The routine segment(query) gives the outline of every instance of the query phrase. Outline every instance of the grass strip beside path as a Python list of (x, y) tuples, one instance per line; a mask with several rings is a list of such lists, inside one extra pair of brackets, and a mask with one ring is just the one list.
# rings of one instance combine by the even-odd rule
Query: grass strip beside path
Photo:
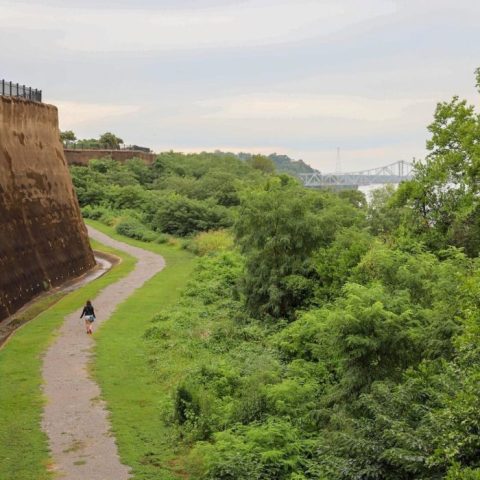
[(96, 334), (96, 350), (94, 374), (99, 384), (111, 415), (111, 423), (122, 461), (133, 468), (134, 480), (164, 480), (182, 478), (183, 474), (176, 469), (175, 460), (174, 441), (168, 435), (169, 430), (164, 425), (165, 410), (164, 405), (169, 403), (171, 393), (168, 385), (158, 383), (148, 363), (147, 350), (143, 336), (154, 315), (177, 301), (191, 274), (195, 263), (195, 256), (176, 247), (142, 242), (126, 238), (115, 233), (114, 229), (93, 221), (87, 221), (90, 225), (116, 239), (163, 255), (166, 261), (166, 268), (150, 280), (119, 306), (109, 321), (104, 323)]
[(53, 340), (58, 329), (66, 316), (82, 306), (86, 298), (94, 298), (101, 289), (127, 275), (134, 268), (135, 258), (96, 242), (91, 242), (95, 249), (121, 257), (122, 262), (98, 279), (69, 294), (16, 332), (0, 352), (0, 480), (45, 480), (53, 477), (48, 471), (49, 461), (49, 452), (47, 438), (41, 429), (41, 418), (44, 401), (41, 389), (42, 381), (41, 371), (42, 363), (42, 354)]

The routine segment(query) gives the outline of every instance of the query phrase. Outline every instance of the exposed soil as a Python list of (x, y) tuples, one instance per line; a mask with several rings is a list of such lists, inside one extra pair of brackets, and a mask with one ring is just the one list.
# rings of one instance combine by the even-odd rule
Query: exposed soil
[[(93, 338), (85, 333), (84, 321), (79, 318), (83, 305), (79, 305), (77, 311), (66, 317), (56, 340), (45, 354), (43, 366), (44, 392), (46, 399), (42, 427), (48, 436), (53, 460), (52, 468), (62, 479), (73, 480), (125, 480), (130, 478), (128, 466), (123, 465), (120, 461), (115, 440), (111, 432), (105, 403), (101, 399), (101, 392), (99, 386), (91, 378), (88, 371), (88, 365), (92, 357)], [(107, 286), (96, 298), (90, 299), (94, 305), (97, 319), (94, 325), (94, 329), (109, 318), (119, 304), (164, 267), (164, 259), (160, 256), (112, 239), (106, 235), (88, 226), (90, 236), (104, 244), (126, 252), (138, 259), (135, 269), (126, 277), (114, 284)]]

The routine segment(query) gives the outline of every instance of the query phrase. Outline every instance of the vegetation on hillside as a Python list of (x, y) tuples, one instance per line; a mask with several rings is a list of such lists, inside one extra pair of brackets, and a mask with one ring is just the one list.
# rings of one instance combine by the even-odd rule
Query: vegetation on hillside
[[(302, 160), (294, 160), (289, 157), (290, 156), (275, 153), (269, 154), (267, 158), (273, 162), (275, 169), (279, 172), (285, 173), (289, 173), (293, 175), (297, 175), (301, 173), (312, 173), (316, 170)], [(248, 153), (239, 153), (234, 155), (243, 160), (247, 161), (252, 158), (253, 155)]]
[(128, 218), (132, 231), (160, 242), (182, 235), (186, 246), (203, 254), (180, 301), (156, 314), (145, 333), (142, 348), (155, 379), (169, 394), (161, 399), (165, 414), (153, 420), (178, 451), (170, 472), (200, 480), (302, 480), (357, 480), (480, 479), (480, 387), (480, 263), (480, 210), (478, 185), (480, 180), (480, 115), (464, 101), (457, 99), (438, 104), (430, 130), (428, 158), (415, 166), (416, 177), (395, 189), (378, 190), (368, 206), (359, 192), (330, 193), (303, 189), (292, 177), (275, 174), (225, 155), (205, 154), (199, 155), (163, 154), (151, 168), (134, 161), (122, 166), (103, 161), (72, 169), (84, 214), (121, 225)]
[(116, 225), (118, 233), (142, 240), (163, 242), (167, 240), (166, 234), (184, 237), (199, 232), (233, 226), (235, 213), (240, 203), (240, 194), (244, 189), (261, 185), (273, 169), (271, 161), (261, 156), (253, 157), (252, 162), (244, 162), (230, 155), (206, 154), (186, 154), (167, 152), (159, 155), (152, 166), (146, 166), (142, 160), (134, 159), (123, 165), (111, 160), (92, 160), (87, 168), (76, 166), (71, 167), (73, 180), (84, 216), (107, 224)]

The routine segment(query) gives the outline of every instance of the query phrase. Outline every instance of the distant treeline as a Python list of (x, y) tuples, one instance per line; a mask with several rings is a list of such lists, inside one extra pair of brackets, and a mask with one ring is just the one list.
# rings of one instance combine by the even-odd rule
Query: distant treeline
[[(274, 164), (278, 172), (284, 172), (294, 174), (296, 175), (302, 173), (312, 173), (316, 171), (316, 170), (302, 160), (294, 160), (289, 157), (290, 156), (273, 153), (266, 156), (268, 157)], [(232, 155), (242, 160), (249, 160), (254, 156), (254, 154), (242, 152), (238, 153), (227, 153), (219, 151), (216, 151), (215, 154), (224, 155)]]

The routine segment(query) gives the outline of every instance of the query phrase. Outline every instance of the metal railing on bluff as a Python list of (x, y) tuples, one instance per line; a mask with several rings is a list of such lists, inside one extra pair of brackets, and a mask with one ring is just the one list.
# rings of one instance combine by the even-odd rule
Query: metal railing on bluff
[(9, 82), (1, 79), (0, 84), (0, 95), (14, 97), (18, 97), (38, 102), (42, 102), (42, 91), (40, 90), (25, 86), (18, 83)]

